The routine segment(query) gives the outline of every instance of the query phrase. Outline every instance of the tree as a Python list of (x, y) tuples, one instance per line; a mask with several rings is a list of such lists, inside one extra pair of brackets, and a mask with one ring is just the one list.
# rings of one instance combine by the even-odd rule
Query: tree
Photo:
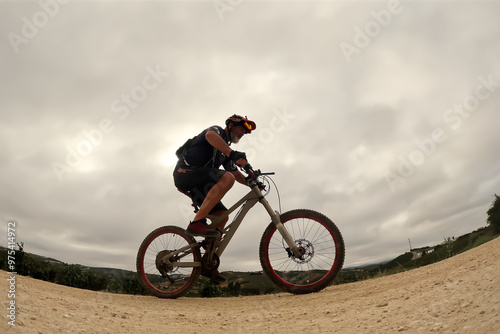
[(139, 281), (136, 273), (129, 271), (131, 272), (128, 272), (124, 280), (123, 287), (123, 292), (127, 294), (142, 294), (142, 295), (146, 294), (146, 292)]
[(81, 288), (84, 283), (85, 279), (81, 267), (77, 265), (71, 264), (72, 265), (67, 264), (63, 264), (62, 270), (60, 270), (57, 281), (58, 284), (64, 285), (72, 287)]
[(487, 212), (488, 215), (487, 222), (496, 232), (500, 232), (500, 196), (499, 196), (495, 194), (495, 199), (492, 203), (488, 211)]

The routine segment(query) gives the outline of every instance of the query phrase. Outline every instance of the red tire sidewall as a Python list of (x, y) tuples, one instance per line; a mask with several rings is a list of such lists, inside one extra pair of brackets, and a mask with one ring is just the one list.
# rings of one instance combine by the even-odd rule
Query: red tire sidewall
[(337, 266), (339, 259), (339, 249), (341, 241), (337, 240), (337, 233), (331, 229), (328, 225), (323, 222), (315, 217), (306, 215), (295, 215), (282, 221), (282, 224), (286, 226), (286, 222), (292, 219), (301, 218), (305, 218), (313, 220), (319, 223), (329, 231), (334, 241), (336, 251), (334, 263), (326, 275), (318, 281), (310, 285), (303, 286), (292, 284), (282, 279), (275, 271), (273, 267), (270, 262), (269, 255), (269, 245), (273, 236), (277, 232), (277, 228), (275, 227), (268, 237), (266, 241), (265, 258), (268, 268), (271, 268), (272, 274), (275, 280), (286, 286), (291, 290), (298, 290), (305, 289), (309, 290), (322, 285), (324, 281), (328, 279)]

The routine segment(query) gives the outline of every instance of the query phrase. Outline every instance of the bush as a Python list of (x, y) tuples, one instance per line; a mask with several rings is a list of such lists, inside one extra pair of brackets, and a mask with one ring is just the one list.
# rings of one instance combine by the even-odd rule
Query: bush
[(139, 281), (139, 280), (136, 273), (132, 272), (128, 272), (125, 278), (123, 285), (123, 291), (125, 294), (144, 295), (146, 294), (146, 292)]
[(198, 280), (198, 291), (201, 297), (205, 298), (222, 297), (226, 297), (227, 295), (227, 291), (219, 286), (211, 283), (210, 279), (202, 276), (200, 276)]
[(493, 228), (495, 232), (500, 233), (500, 198), (499, 196), (495, 194), (495, 199), (494, 201), (487, 212), (488, 215), (487, 222)]

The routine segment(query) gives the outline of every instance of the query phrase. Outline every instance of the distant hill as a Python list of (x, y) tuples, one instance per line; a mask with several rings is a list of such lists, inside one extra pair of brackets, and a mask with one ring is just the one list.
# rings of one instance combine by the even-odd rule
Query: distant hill
[[(360, 280), (380, 275), (388, 275), (416, 268), (440, 261), (461, 253), (476, 247), (497, 237), (498, 233), (492, 228), (488, 227), (478, 229), (470, 233), (465, 234), (457, 238), (450, 238), (437, 245), (429, 247), (429, 246), (413, 249), (398, 256), (392, 260), (377, 264), (349, 269), (345, 269), (341, 275), (350, 276), (349, 279), (344, 276), (344, 281), (351, 279), (354, 280)], [(354, 272), (356, 277), (352, 277)]]
[[(139, 283), (135, 272), (120, 269), (110, 268), (89, 267), (76, 264), (69, 265), (55, 259), (33, 254), (16, 251), (16, 271), (20, 274), (64, 285), (85, 289), (107, 291), (115, 293), (140, 294), (145, 293), (142, 287)], [(433, 247), (422, 247), (419, 257), (415, 259), (415, 252), (406, 252), (391, 260), (359, 267), (343, 269), (336, 278), (332, 284), (343, 284), (367, 279), (381, 275), (387, 275), (408, 270), (443, 260), (480, 245), (498, 236), (492, 228), (483, 228), (456, 238), (447, 240), (440, 244)], [(280, 291), (268, 278), (262, 271), (252, 272), (243, 272), (227, 271), (222, 273), (229, 281), (216, 289), (221, 296), (230, 295), (244, 295), (276, 293)], [(0, 246), (0, 269), (7, 271), (7, 248)], [(200, 296), (196, 288), (187, 296)], [(209, 284), (201, 278), (199, 284)]]

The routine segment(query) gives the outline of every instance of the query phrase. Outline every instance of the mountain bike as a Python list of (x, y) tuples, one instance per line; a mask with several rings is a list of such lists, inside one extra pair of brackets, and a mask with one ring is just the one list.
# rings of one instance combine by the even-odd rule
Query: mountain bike
[[(178, 298), (189, 292), (203, 270), (216, 273), (221, 256), (248, 212), (258, 202), (263, 205), (271, 219), (261, 238), (259, 250), (260, 261), (263, 271), (273, 283), (284, 291), (294, 294), (305, 294), (320, 291), (329, 285), (342, 268), (345, 255), (345, 245), (339, 229), (329, 218), (318, 212), (307, 209), (296, 209), (281, 214), (273, 209), (265, 197), (266, 186), (270, 186), (271, 177), (274, 173), (264, 173), (247, 165), (244, 170), (247, 174), (246, 181), (251, 190), (231, 207), (221, 216), (208, 216), (214, 226), (239, 208), (238, 212), (231, 223), (221, 230), (221, 237), (202, 238), (198, 240), (186, 233), (185, 229), (175, 226), (163, 226), (151, 232), (140, 245), (137, 256), (136, 264), (139, 281), (148, 293), (161, 298)], [(196, 212), (198, 207), (193, 203)], [(215, 282), (214, 275), (211, 282)]]

